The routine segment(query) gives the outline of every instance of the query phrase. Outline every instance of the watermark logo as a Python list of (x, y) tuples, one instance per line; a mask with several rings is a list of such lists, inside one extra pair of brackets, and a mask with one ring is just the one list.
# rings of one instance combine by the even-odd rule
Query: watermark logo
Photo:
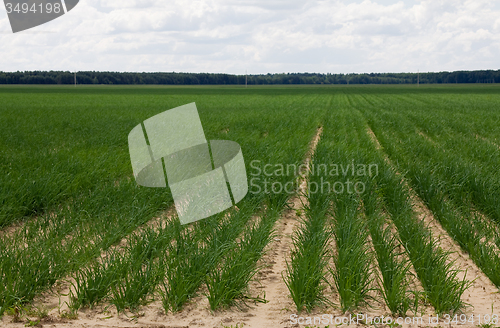
[(237, 203), (244, 198), (248, 191), (248, 185), (244, 160), (240, 146), (236, 142), (224, 140), (213, 140), (207, 142), (195, 103), (185, 105), (171, 109), (150, 118), (135, 127), (128, 135), (129, 149), (134, 176), (139, 185), (149, 187), (166, 187), (167, 181), (172, 193), (176, 208), (181, 224), (185, 224), (199, 220), (221, 212)]
[(79, 0), (4, 0), (5, 5), (13, 33), (15, 33), (29, 29), (46, 23), (60, 17), (74, 8), (78, 4)]
[(291, 195), (300, 192), (300, 187), (296, 182), (295, 178), (302, 172), (308, 172), (307, 194), (323, 194), (327, 193), (338, 194), (363, 194), (366, 190), (366, 184), (364, 181), (377, 177), (379, 173), (379, 169), (377, 164), (354, 163), (354, 159), (351, 163), (341, 163), (319, 164), (311, 163), (310, 165), (302, 164), (275, 164), (263, 163), (257, 159), (250, 162), (250, 193), (255, 194), (263, 193), (268, 194), (277, 194), (286, 193)]

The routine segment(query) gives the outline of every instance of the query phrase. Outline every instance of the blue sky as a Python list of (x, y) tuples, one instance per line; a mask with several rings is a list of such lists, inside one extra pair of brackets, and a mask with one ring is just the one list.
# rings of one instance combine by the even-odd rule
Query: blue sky
[(152, 72), (160, 71), (193, 72), (215, 72), (239, 74), (294, 72), (346, 73), (355, 72), (401, 72), (490, 69), (500, 69), (500, 0), (415, 0), (405, 1), (383, 0), (348, 1), (336, 0), (309, 1), (283, 0), (80, 0), (78, 6), (62, 17), (46, 24), (23, 32), (12, 34), (5, 9), (0, 7), (0, 71), (35, 70), (82, 70)]

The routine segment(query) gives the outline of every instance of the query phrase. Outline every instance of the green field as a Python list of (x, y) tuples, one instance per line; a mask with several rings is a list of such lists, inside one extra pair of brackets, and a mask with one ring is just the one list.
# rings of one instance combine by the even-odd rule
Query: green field
[[(419, 217), (411, 197), (420, 197), (440, 224), (496, 286), (500, 286), (500, 85), (410, 85), (402, 86), (297, 86), (237, 87), (89, 86), (0, 86), (0, 315), (29, 302), (62, 279), (73, 278), (70, 308), (76, 310), (110, 302), (119, 310), (136, 309), (155, 297), (161, 299), (165, 311), (177, 312), (204, 287), (212, 310), (231, 307), (250, 297), (247, 286), (261, 268), (259, 261), (273, 237), (275, 228), (293, 194), (278, 187), (296, 179), (297, 172), (256, 176), (250, 163), (260, 167), (300, 166), (308, 152), (309, 144), (321, 126), (323, 131), (312, 160), (312, 168), (329, 167), (308, 175), (310, 185), (344, 186), (342, 191), (309, 192), (302, 220), (294, 234), (291, 257), (283, 277), (298, 311), (310, 310), (330, 302), (330, 293), (338, 293), (342, 311), (352, 311), (377, 301), (384, 302), (393, 314), (414, 313), (423, 302), (431, 305), (437, 313), (457, 313), (465, 308), (461, 297), (470, 282), (459, 279), (457, 271), (427, 225)], [(143, 225), (174, 208), (170, 190), (140, 187), (134, 182), (127, 143), (128, 133), (140, 122), (166, 110), (195, 101), (207, 139), (233, 140), (241, 145), (249, 178), (256, 177), (256, 184), (237, 208), (183, 227), (175, 216), (153, 225)], [(332, 164), (342, 168), (376, 165), (378, 174), (354, 173), (332, 174)], [(412, 289), (414, 279), (418, 279), (424, 291), (418, 293)], [(364, 188), (362, 192), (347, 192), (356, 183)], [(371, 130), (381, 146), (377, 149)], [(126, 246), (116, 247), (126, 237)]]

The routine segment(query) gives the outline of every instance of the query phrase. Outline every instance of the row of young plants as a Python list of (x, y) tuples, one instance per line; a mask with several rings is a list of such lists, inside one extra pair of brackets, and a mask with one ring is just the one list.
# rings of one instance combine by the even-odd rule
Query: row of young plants
[[(259, 296), (248, 296), (245, 292), (251, 279), (257, 274), (260, 268), (256, 265), (262, 256), (265, 248), (269, 243), (274, 235), (274, 224), (280, 217), (282, 210), (286, 208), (292, 194), (281, 187), (279, 193), (273, 189), (260, 188), (265, 193), (265, 213), (260, 217), (260, 222), (246, 231), (241, 237), (235, 248), (229, 252), (221, 265), (213, 269), (207, 276), (205, 282), (208, 292), (208, 299), (212, 310), (224, 308), (249, 300), (263, 302), (267, 301)], [(308, 116), (308, 120), (314, 117), (314, 123), (306, 135), (302, 135), (301, 141), (302, 145), (308, 147), (316, 131), (315, 127), (319, 128), (325, 110), (317, 110), (324, 107), (330, 97), (323, 97), (310, 101), (308, 105), (317, 116)], [(297, 178), (301, 173), (298, 169), (290, 172), (266, 175), (265, 179), (269, 178), (269, 185), (275, 184), (282, 187), (292, 182), (297, 193), (299, 187)], [(296, 168), (300, 168), (306, 152), (312, 150), (306, 148), (298, 152), (291, 158), (282, 157), (283, 161), (276, 161), (278, 170), (290, 164)], [(283, 133), (290, 136), (289, 132), (292, 125), (281, 125), (276, 132)], [(290, 139), (275, 145), (277, 149), (290, 146)], [(316, 275), (314, 284), (319, 285), (322, 279), (321, 275)], [(313, 256), (309, 259), (317, 259), (324, 262), (323, 257)], [(317, 236), (322, 235), (323, 229), (316, 229)], [(291, 283), (290, 278), (286, 276), (285, 280), (287, 284)], [(296, 130), (294, 137), (302, 134)], [(252, 127), (247, 124), (244, 128)], [(313, 300), (314, 296), (309, 298)]]
[[(399, 111), (389, 110), (384, 113), (388, 119), (396, 120), (400, 123), (396, 128), (397, 133), (424, 139), (423, 144), (414, 152), (421, 153), (428, 158), (433, 158), (429, 163), (441, 171), (447, 181), (452, 192), (462, 192), (453, 197), (459, 196), (500, 225), (500, 206), (496, 200), (500, 197), (500, 176), (498, 172), (500, 165), (500, 157), (499, 146), (487, 138), (494, 138), (499, 133), (488, 128), (491, 123), (487, 119), (498, 120), (499, 113), (492, 108), (487, 112), (484, 107), (480, 109), (476, 106), (479, 99), (472, 101), (466, 97), (456, 101), (454, 96), (447, 98), (439, 98), (445, 105), (436, 103), (436, 98), (420, 103), (414, 99), (390, 100), (398, 104)], [(482, 121), (483, 127), (478, 124), (478, 118)], [(456, 184), (461, 187), (457, 190)], [(450, 117), (449, 112), (454, 112)], [(479, 113), (485, 114), (479, 117)], [(490, 106), (495, 103), (490, 102)]]
[[(339, 181), (346, 183), (349, 179), (353, 185), (360, 182), (363, 187), (363, 193), (351, 193), (347, 192), (335, 195), (334, 207), (335, 219), (335, 234), (338, 253), (336, 258), (334, 275), (335, 283), (341, 299), (341, 306), (344, 311), (351, 311), (361, 306), (366, 305), (377, 295), (374, 290), (378, 289), (386, 304), (393, 314), (405, 315), (410, 307), (409, 265), (404, 255), (398, 253), (398, 242), (386, 223), (382, 215), (384, 202), (378, 174), (381, 168), (378, 156), (373, 151), (373, 145), (367, 143), (365, 132), (358, 117), (347, 108), (345, 99), (341, 98), (336, 100), (338, 108), (331, 117), (331, 125), (330, 146), (335, 148), (329, 161), (347, 167), (352, 164), (366, 166), (376, 164), (377, 171), (367, 171), (359, 175), (353, 173), (330, 178), (329, 181), (333, 184)], [(375, 268), (375, 258), (379, 266)], [(376, 288), (376, 281), (379, 281), (379, 287)]]
[[(293, 232), (292, 240), (293, 244), (291, 252), (291, 257), (287, 264), (287, 268), (284, 280), (289, 290), (298, 312), (305, 310), (310, 311), (316, 306), (322, 304), (329, 303), (328, 299), (324, 295), (325, 286), (329, 282), (326, 278), (328, 270), (328, 260), (330, 256), (329, 247), (329, 242), (331, 238), (331, 231), (328, 226), (328, 220), (330, 213), (330, 198), (327, 194), (313, 195), (305, 191), (303, 195), (297, 195), (306, 201), (302, 204), (303, 214), (300, 209), (297, 214), (299, 217), (299, 228)], [(321, 153), (323, 149), (321, 140), (314, 153), (310, 167), (317, 161), (322, 159)], [(317, 176), (309, 176), (307, 172), (304, 172), (306, 179), (309, 179), (309, 184), (315, 182)]]
[(148, 228), (140, 234), (129, 236), (127, 246), (123, 249), (113, 249), (101, 259), (97, 259), (92, 265), (76, 272), (70, 307), (75, 310), (85, 307), (92, 307), (104, 301), (110, 301), (120, 312), (126, 308), (134, 309), (151, 299), (162, 285), (163, 290), (162, 297), (165, 310), (178, 311), (194, 294), (202, 282), (206, 273), (218, 262), (244, 228), (255, 208), (245, 204), (238, 212), (234, 211), (198, 222), (190, 226), (182, 226), (176, 218), (172, 219), (166, 224)]
[[(390, 162), (386, 161), (383, 152), (376, 151), (374, 144), (367, 132), (366, 123), (361, 114), (348, 105), (348, 119), (352, 122), (346, 126), (352, 131), (357, 131), (357, 137), (350, 140), (349, 144), (355, 144), (358, 152), (362, 154), (359, 160), (368, 163), (376, 164), (379, 169), (377, 177), (372, 179), (365, 175), (361, 177), (364, 181), (367, 190), (362, 195), (363, 203), (379, 265), (382, 276), (383, 294), (387, 304), (394, 313), (404, 314), (409, 308), (416, 312), (418, 305), (418, 293), (411, 292), (408, 282), (408, 263), (400, 257), (396, 250), (396, 244), (404, 245), (407, 255), (424, 289), (425, 297), (438, 313), (456, 312), (462, 309), (465, 305), (460, 298), (469, 285), (467, 281), (458, 279), (459, 270), (455, 269), (453, 263), (449, 261), (448, 254), (441, 249), (432, 233), (422, 220), (418, 218), (414, 210), (408, 186)], [(387, 246), (392, 244), (393, 248), (388, 249), (377, 242), (384, 234), (377, 225), (377, 220), (373, 221), (374, 215), (379, 207), (381, 201), (382, 209), (388, 213), (392, 222), (397, 229), (398, 242), (391, 238), (386, 227)], [(391, 251), (392, 259), (389, 263), (382, 260), (387, 251)], [(349, 97), (346, 101), (353, 101)], [(399, 281), (400, 286), (396, 286)]]
[(234, 305), (239, 306), (244, 305), (247, 301), (262, 302), (266, 302), (265, 295), (249, 295), (248, 290), (249, 284), (261, 268), (258, 263), (265, 251), (265, 247), (269, 244), (274, 236), (274, 228), (276, 221), (280, 218), (281, 210), (265, 212), (260, 218), (260, 221), (249, 226), (243, 233), (232, 249), (227, 254), (220, 265), (212, 267), (205, 277), (205, 283), (208, 292), (207, 296), (210, 306), (213, 311), (230, 307)]
[[(343, 311), (352, 311), (358, 308), (369, 304), (369, 300), (373, 300), (376, 274), (374, 263), (373, 251), (370, 247), (367, 223), (363, 215), (362, 199), (352, 186), (361, 181), (359, 176), (341, 173), (333, 176), (329, 174), (323, 177), (329, 184), (329, 194), (331, 198), (333, 220), (330, 224), (335, 247), (333, 255), (333, 267), (328, 268), (333, 278), (335, 288), (340, 298), (340, 306)], [(363, 164), (362, 151), (355, 142), (356, 130), (351, 130), (349, 117), (344, 110), (342, 100), (337, 96), (325, 123), (323, 142), (322, 161), (314, 164), (335, 164), (345, 168), (353, 164)], [(351, 183), (351, 188), (342, 188), (341, 192), (334, 186), (340, 184), (346, 186)]]
[[(368, 227), (362, 216), (361, 200), (359, 196), (347, 193), (334, 194), (332, 188), (335, 183), (345, 184), (349, 181), (354, 184), (352, 177), (328, 175), (330, 164), (349, 165), (353, 163), (364, 163), (358, 161), (359, 151), (352, 143), (353, 131), (349, 131), (342, 112), (335, 108), (326, 120), (322, 136), (314, 155), (309, 172), (309, 193), (304, 194), (307, 201), (303, 206), (305, 214), (299, 229), (294, 232), (293, 249), (287, 269), (285, 280), (298, 311), (306, 310), (311, 311), (315, 306), (332, 303), (326, 295), (328, 285), (337, 291), (340, 297), (342, 311), (350, 311), (367, 304), (371, 296), (370, 292), (374, 289), (374, 278), (373, 255), (368, 246)], [(333, 267), (329, 267), (329, 260), (333, 257)], [(335, 249), (331, 249), (331, 244), (335, 244)]]
[[(108, 161), (116, 161), (115, 166), (122, 169), (115, 171), (108, 165), (88, 176), (90, 185), (82, 187), (79, 193), (69, 195), (66, 200), (53, 207), (44, 207), (36, 216), (24, 223), (12, 233), (2, 234), (0, 252), (0, 314), (10, 307), (31, 301), (34, 297), (68, 275), (78, 276), (84, 285), (85, 275), (100, 274), (108, 271), (107, 266), (125, 268), (134, 262), (145, 262), (137, 277), (124, 276), (119, 279), (122, 283), (131, 285), (144, 278), (139, 275), (150, 275), (152, 268), (166, 263), (159, 263), (160, 258), (137, 260), (128, 252), (111, 254), (104, 259), (92, 261), (151, 218), (172, 205), (172, 200), (168, 190), (138, 188), (129, 175), (130, 171), (126, 138), (119, 138), (138, 122), (165, 109), (165, 99), (169, 108), (196, 100), (206, 100), (208, 107), (199, 106), (201, 116), (212, 118), (206, 126), (207, 138), (235, 140), (241, 144), (247, 161), (258, 159), (266, 163), (284, 163), (299, 162), (300, 154), (307, 150), (307, 138), (312, 137), (318, 121), (313, 117), (304, 120), (297, 114), (306, 106), (320, 102), (316, 96), (304, 97), (278, 97), (275, 101), (288, 107), (277, 106), (271, 98), (257, 94), (250, 97), (257, 107), (254, 113), (234, 110), (234, 100), (239, 98), (230, 93), (221, 95), (218, 89), (213, 95), (197, 94), (180, 95), (176, 97), (158, 94), (150, 96), (158, 90), (141, 89), (125, 94), (111, 90), (100, 94), (81, 95), (71, 92), (56, 96), (58, 101), (67, 105), (69, 97), (74, 117), (68, 117), (68, 128), (73, 139), (69, 140), (71, 160), (84, 166), (86, 156), (91, 156), (107, 149), (107, 141), (110, 136), (118, 157), (109, 156)], [(269, 197), (266, 204), (273, 210), (283, 208), (283, 199), (289, 196), (283, 194), (278, 197)], [(89, 97), (92, 104), (105, 98), (108, 112), (100, 105), (93, 109), (83, 107), (81, 97)], [(120, 131), (108, 130), (116, 135), (111, 136), (101, 128), (110, 121), (125, 122)], [(116, 289), (110, 288), (104, 295), (114, 295), (117, 302), (125, 293), (124, 285), (115, 284)], [(185, 260), (194, 261), (204, 254), (200, 245), (198, 250), (184, 247), (179, 250), (192, 254)], [(94, 149), (77, 151), (78, 146), (92, 131), (95, 135), (91, 138)], [(88, 121), (92, 127), (72, 130), (79, 117), (93, 116)], [(64, 140), (56, 138), (45, 146), (63, 149), (68, 148)], [(302, 133), (291, 139), (286, 131), (291, 124)], [(253, 133), (250, 139), (245, 138), (247, 131), (237, 129), (240, 125), (251, 126)], [(262, 203), (262, 195), (252, 195), (250, 202)], [(149, 103), (148, 113), (136, 109)], [(179, 234), (172, 240), (183, 237), (187, 245), (190, 237)], [(283, 110), (290, 114), (287, 120), (281, 119)], [(81, 306), (77, 295), (74, 299), (75, 307)], [(172, 303), (174, 308), (183, 304), (183, 300)], [(280, 152), (273, 148), (274, 144), (280, 145)], [(39, 145), (46, 153), (51, 150)], [(219, 98), (226, 98), (226, 102), (220, 102)], [(184, 293), (179, 286), (178, 295)], [(118, 266), (111, 263), (124, 262)], [(27, 115), (31, 112), (23, 107)], [(186, 262), (178, 265), (189, 266)], [(22, 116), (24, 112), (20, 110), (18, 114)], [(102, 146), (97, 146), (98, 139)], [(183, 281), (178, 274), (178, 281)], [(24, 170), (30, 170), (29, 165)]]
[(249, 299), (256, 301), (265, 301), (263, 298), (246, 295), (248, 284), (260, 268), (256, 265), (273, 236), (274, 224), (279, 217), (284, 204), (277, 210), (264, 211), (255, 223), (248, 225), (250, 219), (257, 211), (255, 202), (242, 202), (236, 210), (200, 221), (191, 226), (182, 226), (175, 219), (164, 227), (150, 228), (139, 235), (132, 236), (126, 248), (122, 250), (113, 250), (100, 261), (95, 261), (92, 265), (77, 272), (74, 277), (74, 290), (71, 297), (70, 308), (77, 310), (83, 307), (90, 307), (107, 300), (120, 311), (126, 308), (134, 310), (154, 299), (155, 295), (160, 294), (165, 311), (177, 312), (195, 295), (203, 282), (207, 288), (207, 295), (212, 311), (228, 307)]
[(371, 210), (366, 209), (367, 212), (371, 211), (371, 214), (367, 215), (368, 225), (373, 245), (378, 266), (380, 271), (379, 283), (383, 299), (392, 314), (405, 316), (411, 309), (415, 315), (418, 311), (419, 305), (418, 291), (412, 289), (413, 278), (410, 271), (411, 267), (411, 263), (402, 248), (397, 235), (392, 232), (390, 221), (385, 221), (378, 207)]
[[(378, 164), (381, 169), (377, 180), (380, 186), (379, 191), (384, 199), (384, 207), (390, 216), (392, 221), (397, 228), (400, 242), (405, 248), (414, 269), (424, 289), (425, 297), (438, 313), (458, 312), (466, 306), (460, 297), (470, 285), (469, 281), (458, 279), (460, 270), (455, 268), (453, 262), (449, 260), (448, 253), (441, 249), (436, 238), (425, 224), (423, 219), (419, 219), (413, 209), (412, 198), (406, 177), (400, 167), (392, 167), (398, 161), (392, 161), (392, 153), (388, 153), (391, 162), (386, 161), (384, 157), (385, 148), (374, 154), (374, 143), (366, 132), (359, 142), (365, 145), (367, 150), (371, 147), (373, 155), (368, 159)], [(370, 127), (357, 109), (363, 108), (358, 103), (363, 103), (363, 99), (349, 96), (350, 110), (354, 117), (358, 117), (357, 126), (357, 131), (365, 131)], [(375, 134), (378, 139), (380, 130), (374, 129)], [(386, 144), (379, 139), (383, 147)]]
[[(497, 287), (500, 283), (500, 260), (498, 256), (499, 239), (498, 228), (488, 217), (496, 221), (493, 208), (492, 189), (499, 187), (493, 185), (497, 178), (494, 174), (470, 157), (462, 154), (460, 149), (451, 149), (444, 146), (447, 142), (444, 136), (431, 140), (415, 132), (411, 133), (407, 128), (394, 129), (389, 130), (381, 119), (373, 115), (371, 119), (376, 128), (387, 132), (380, 135), (388, 150), (407, 172), (409, 178), (416, 191), (450, 235), (471, 257)], [(475, 147), (477, 142), (474, 137), (461, 139), (463, 148)], [(410, 122), (404, 122), (399, 126), (404, 127), (410, 126)], [(400, 138), (404, 135), (402, 142), (397, 142), (395, 138)], [(483, 175), (491, 180), (487, 183)], [(452, 134), (459, 140), (458, 134)], [(480, 212), (488, 214), (483, 216)], [(482, 197), (477, 196), (482, 193)]]
[[(459, 272), (448, 259), (448, 254), (441, 249), (431, 231), (415, 213), (412, 205), (408, 186), (390, 163), (386, 162), (384, 154), (376, 150), (373, 142), (366, 131), (367, 125), (362, 115), (352, 108), (347, 97), (336, 97), (335, 102), (336, 106), (325, 122), (323, 135), (315, 154), (312, 167), (317, 172), (309, 176), (309, 183), (317, 186), (328, 186), (327, 190), (322, 189), (308, 195), (309, 204), (306, 208), (306, 218), (294, 239), (294, 249), (287, 273), (286, 281), (298, 310), (310, 310), (316, 305), (327, 301), (324, 292), (328, 282), (329, 272), (340, 298), (341, 308), (345, 311), (351, 311), (374, 300), (376, 287), (375, 280), (380, 278), (380, 291), (391, 313), (405, 315), (409, 309), (416, 312), (422, 298), (432, 304), (437, 313), (456, 312), (464, 308), (461, 296), (469, 285), (467, 281), (458, 279)], [(354, 163), (352, 175), (342, 174), (333, 176), (326, 173), (331, 163), (347, 168)], [(335, 183), (355, 185), (358, 181), (365, 187), (362, 193), (335, 190)], [(423, 298), (412, 289), (410, 270), (412, 265), (424, 289)], [(377, 174), (373, 176), (367, 173), (358, 175), (353, 172), (358, 165), (376, 164)], [(330, 239), (335, 243), (335, 249), (331, 254), (328, 246)], [(326, 271), (329, 256), (333, 256), (333, 266)], [(321, 175), (318, 169), (321, 164), (326, 164), (326, 171)], [(396, 235), (390, 230), (392, 224), (397, 228)], [(391, 222), (383, 220), (387, 212)], [(400, 244), (405, 248), (404, 254), (400, 250)], [(378, 269), (373, 265), (376, 257)], [(368, 245), (371, 238), (373, 249)], [(332, 217), (331, 224), (327, 220)]]
[[(62, 209), (55, 218), (48, 214), (36, 219), (37, 223), (29, 224), (30, 227), (41, 227), (37, 230), (24, 228), (10, 235), (5, 235), (0, 242), (0, 314), (11, 307), (31, 301), (34, 297), (54, 284), (57, 280), (61, 279), (76, 270), (133, 231), (140, 225), (148, 221), (157, 210), (155, 208), (169, 199), (168, 195), (162, 195), (157, 193), (130, 198), (122, 197), (116, 199), (114, 205), (125, 206), (121, 201), (127, 202), (130, 207), (127, 214), (118, 216), (114, 212), (115, 208), (107, 209), (103, 206), (100, 214), (93, 217), (88, 215), (95, 212), (95, 202), (88, 198), (70, 209)], [(74, 231), (63, 233), (56, 228), (73, 226)], [(60, 222), (57, 218), (62, 218)]]

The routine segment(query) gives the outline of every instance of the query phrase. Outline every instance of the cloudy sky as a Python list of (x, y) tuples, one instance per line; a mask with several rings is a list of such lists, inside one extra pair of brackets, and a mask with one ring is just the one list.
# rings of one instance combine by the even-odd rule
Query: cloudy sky
[(81, 0), (79, 4), (70, 12), (56, 20), (23, 32), (12, 33), (5, 8), (0, 8), (0, 71), (47, 70), (81, 70), (155, 72), (215, 72), (239, 74), (294, 72), (344, 73), (357, 72), (401, 72), (490, 69), (500, 69), (500, 0), (360, 0), (356, 1), (338, 0), (303, 1), (289, 0)]

